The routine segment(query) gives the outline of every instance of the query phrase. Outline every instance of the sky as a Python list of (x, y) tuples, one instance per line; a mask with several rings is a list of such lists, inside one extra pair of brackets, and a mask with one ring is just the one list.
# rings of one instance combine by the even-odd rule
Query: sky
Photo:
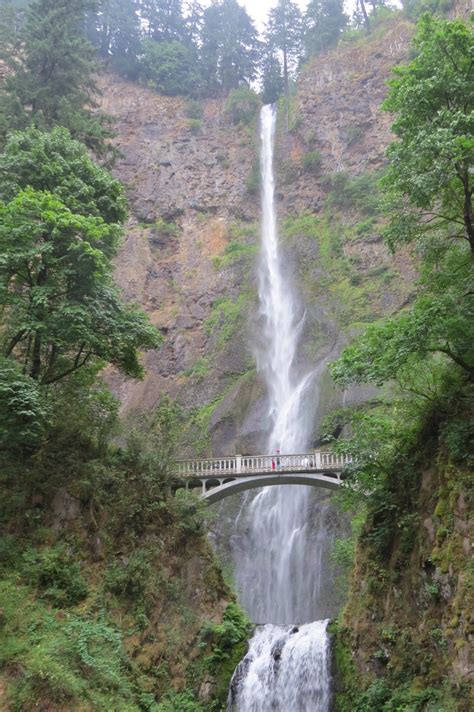
[[(259, 30), (263, 29), (269, 10), (276, 4), (276, 0), (239, 0), (239, 3), (245, 7), (248, 13), (255, 21), (256, 25)], [(302, 10), (307, 6), (307, 0), (293, 0), (299, 5)]]

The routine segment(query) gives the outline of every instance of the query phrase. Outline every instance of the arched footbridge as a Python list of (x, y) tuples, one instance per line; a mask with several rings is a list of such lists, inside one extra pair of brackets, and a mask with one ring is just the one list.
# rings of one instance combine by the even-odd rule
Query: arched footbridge
[(188, 489), (200, 487), (204, 498), (211, 504), (235, 493), (254, 488), (278, 485), (307, 485), (334, 490), (340, 486), (342, 470), (353, 461), (349, 455), (337, 455), (330, 452), (317, 450), (307, 453), (293, 454), (248, 456), (240, 455), (229, 457), (201, 459), (178, 461), (173, 472), (174, 480)]

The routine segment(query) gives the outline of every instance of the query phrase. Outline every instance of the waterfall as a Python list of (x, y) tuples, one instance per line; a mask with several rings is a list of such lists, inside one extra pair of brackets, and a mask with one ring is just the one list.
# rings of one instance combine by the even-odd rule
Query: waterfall
[[(313, 489), (301, 485), (263, 488), (255, 497), (246, 496), (238, 520), (245, 520), (244, 544), (234, 556), (236, 581), (241, 601), (254, 621), (265, 625), (258, 627), (248, 653), (235, 672), (231, 686), (228, 709), (240, 712), (262, 712), (278, 710), (282, 712), (327, 712), (329, 705), (329, 671), (326, 621), (309, 622), (321, 617), (321, 562), (326, 542), (325, 532), (328, 513), (327, 497), (315, 508)], [(313, 417), (318, 370), (301, 371), (297, 358), (304, 315), (298, 304), (279, 248), (276, 219), (273, 156), (276, 116), (272, 106), (264, 106), (261, 113), (261, 190), (262, 200), (261, 256), (259, 268), (259, 336), (256, 340), (257, 367), (266, 384), (268, 395), (268, 420), (270, 425), (267, 452), (284, 454), (303, 451), (309, 446)], [(287, 627), (296, 623), (307, 623), (298, 627)]]

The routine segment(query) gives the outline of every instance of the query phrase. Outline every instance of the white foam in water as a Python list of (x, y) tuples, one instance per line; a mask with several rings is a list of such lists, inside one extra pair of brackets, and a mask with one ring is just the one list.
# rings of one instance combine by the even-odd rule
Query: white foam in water
[(327, 621), (318, 621), (297, 627), (284, 627), (269, 625), (258, 628), (250, 643), (249, 652), (236, 669), (229, 692), (228, 712), (244, 710), (248, 712), (328, 712), (330, 701), (329, 687), (330, 675), (330, 658), (328, 638), (326, 632)]
[[(327, 540), (325, 528), (328, 506), (321, 503), (313, 515), (312, 527), (309, 514), (311, 488), (299, 486), (283, 486), (265, 488), (249, 503), (250, 496), (243, 502), (239, 525), (245, 520), (245, 540), (234, 556), (235, 574), (241, 601), (255, 622), (272, 624), (259, 627), (251, 641), (248, 654), (235, 671), (229, 693), (228, 710), (243, 712), (328, 712), (330, 699), (329, 646), (325, 621), (308, 622), (317, 617), (320, 594), (322, 552)], [(319, 370), (300, 373), (295, 364), (304, 314), (299, 313), (289, 278), (279, 250), (275, 211), (273, 158), (275, 115), (273, 107), (264, 106), (261, 115), (262, 247), (259, 275), (260, 322), (256, 348), (257, 366), (265, 381), (268, 393), (268, 417), (271, 428), (267, 451), (274, 453), (280, 448), (281, 454), (305, 451), (310, 442), (315, 396), (314, 382)], [(273, 624), (290, 624), (297, 621), (306, 623), (300, 626), (283, 627)]]

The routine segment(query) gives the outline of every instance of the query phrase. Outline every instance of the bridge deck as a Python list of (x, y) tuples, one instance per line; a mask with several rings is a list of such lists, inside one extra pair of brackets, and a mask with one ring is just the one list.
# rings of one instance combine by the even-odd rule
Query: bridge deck
[(340, 472), (346, 465), (352, 462), (352, 458), (346, 455), (337, 455), (330, 452), (317, 450), (312, 452), (295, 454), (245, 456), (239, 455), (230, 457), (198, 459), (177, 462), (173, 473), (175, 477), (182, 479), (192, 478), (201, 479), (243, 478), (258, 475), (274, 475), (280, 473), (304, 473), (302, 474)]

